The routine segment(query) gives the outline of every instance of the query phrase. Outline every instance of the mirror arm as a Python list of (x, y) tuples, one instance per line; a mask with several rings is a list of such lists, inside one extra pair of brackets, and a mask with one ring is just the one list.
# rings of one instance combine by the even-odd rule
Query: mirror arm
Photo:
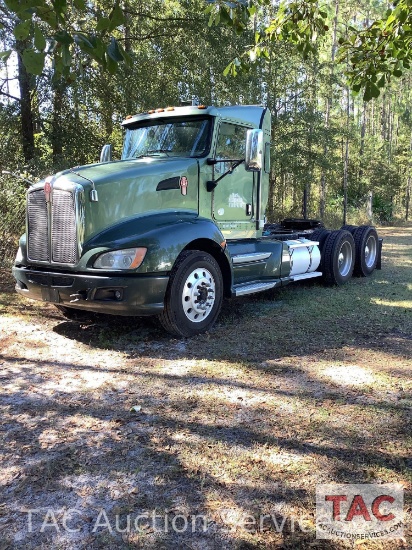
[(219, 162), (228, 162), (232, 163), (230, 169), (223, 174), (216, 180), (210, 180), (206, 182), (206, 187), (208, 192), (211, 192), (224, 177), (232, 173), (234, 169), (244, 162), (245, 162), (245, 159), (235, 160), (225, 160), (207, 159), (207, 163), (210, 164), (215, 164)]

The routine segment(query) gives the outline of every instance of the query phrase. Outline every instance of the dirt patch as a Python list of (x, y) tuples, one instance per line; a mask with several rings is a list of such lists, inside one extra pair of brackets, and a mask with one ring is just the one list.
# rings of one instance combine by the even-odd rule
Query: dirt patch
[(210, 333), (186, 341), (167, 337), (155, 320), (95, 316), (86, 322), (68, 322), (51, 305), (26, 301), (13, 293), (13, 283), (7, 271), (1, 273), (0, 367), (1, 435), (0, 502), (1, 549), (165, 548), (222, 549), (273, 548), (348, 548), (347, 542), (315, 540), (315, 490), (318, 483), (400, 483), (404, 487), (407, 516), (406, 539), (363, 543), (362, 548), (398, 548), (412, 545), (410, 520), (412, 469), (411, 449), (412, 261), (410, 229), (385, 229), (384, 267), (369, 279), (354, 279), (343, 288), (327, 288), (311, 283), (226, 303), (219, 322)]

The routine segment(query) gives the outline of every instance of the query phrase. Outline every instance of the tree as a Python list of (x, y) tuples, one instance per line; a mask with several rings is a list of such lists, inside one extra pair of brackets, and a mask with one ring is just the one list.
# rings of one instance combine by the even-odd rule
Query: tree
[(341, 59), (348, 56), (352, 67), (346, 72), (353, 91), (358, 92), (364, 88), (364, 100), (368, 101), (375, 97), (379, 97), (380, 91), (392, 77), (401, 77), (405, 69), (409, 70), (412, 62), (412, 0), (397, 0), (392, 8), (387, 9), (383, 17), (377, 19), (365, 28), (350, 25), (348, 38), (340, 37), (341, 53)]
[[(112, 35), (129, 55), (134, 65), (119, 62), (114, 74), (72, 42), (68, 46), (70, 67), (59, 61), (66, 50), (61, 43), (51, 52), (53, 28), (35, 14), (31, 22), (31, 30), (21, 45), (21, 66), (28, 78), (27, 92), (17, 92), (7, 79), (15, 76), (11, 62), (0, 72), (0, 128), (4, 142), (0, 157), (0, 170), (27, 172), (25, 166), (38, 178), (67, 167), (97, 161), (102, 144), (109, 142), (114, 145), (116, 159), (120, 156), (122, 136), (120, 122), (126, 115), (179, 103), (194, 97), (203, 104), (266, 104), (272, 113), (272, 133), (269, 207), (267, 213), (269, 221), (302, 214), (303, 196), (307, 196), (307, 216), (320, 216), (329, 225), (337, 227), (342, 223), (342, 207), (346, 191), (348, 223), (366, 223), (364, 201), (373, 193), (375, 219), (411, 214), (411, 177), (410, 153), (412, 129), (411, 102), (412, 78), (409, 72), (386, 83), (382, 94), (365, 105), (362, 94), (349, 93), (344, 73), (351, 70), (350, 54), (338, 55), (338, 36), (351, 37), (350, 27), (366, 30), (385, 13), (379, 0), (326, 0), (318, 13), (321, 39), (309, 30), (311, 52), (304, 54), (304, 39), (299, 47), (291, 39), (295, 28), (304, 35), (305, 16), (311, 18), (311, 12), (306, 12), (298, 25), (292, 19), (283, 40), (267, 40), (267, 53), (260, 56), (267, 62), (253, 63), (241, 53), (258, 47), (255, 42), (277, 17), (281, 24), (279, 8), (272, 1), (247, 4), (248, 15), (236, 34), (231, 25), (208, 24), (216, 4), (209, 4), (209, 14), (204, 14), (205, 0), (120, 0), (125, 22), (111, 31), (96, 31), (96, 20), (107, 18), (101, 25), (106, 26), (113, 7), (108, 0), (96, 0), (87, 4), (83, 13), (71, 2), (64, 13), (67, 33), (72, 36), (82, 23), (82, 32), (88, 36), (103, 33), (101, 39), (107, 46)], [(1, 9), (4, 3), (0, 0), (0, 19), (6, 24), (0, 31), (0, 41), (6, 50), (17, 50), (14, 28), (19, 24), (15, 13)], [(29, 74), (23, 61), (23, 51), (32, 49), (46, 55), (41, 74)], [(222, 75), (229, 59), (240, 58), (249, 72), (238, 71), (237, 78), (227, 78)], [(33, 140), (24, 145), (22, 123), (31, 121)], [(24, 99), (30, 99), (28, 115), (21, 117)], [(41, 42), (39, 30), (47, 45), (40, 51)], [(284, 10), (282, 22), (291, 15)], [(331, 31), (324, 29), (331, 22)]]
[[(125, 23), (125, 17), (118, 0), (107, 11), (97, 2), (85, 2), (85, 0), (73, 0), (73, 4), (63, 0), (3, 0), (0, 4), (0, 27), (12, 27), (16, 41), (25, 41), (25, 48), (18, 53), (28, 72), (35, 75), (42, 75), (47, 57), (52, 60), (54, 75), (58, 78), (62, 75), (69, 79), (77, 78), (71, 72), (75, 57), (92, 59), (113, 74), (119, 62), (124, 61), (130, 64), (130, 57), (114, 35), (115, 30)], [(0, 53), (0, 58), (5, 62), (13, 51), (13, 47)]]
[[(357, 93), (363, 90), (363, 99), (367, 101), (379, 96), (380, 90), (394, 77), (401, 77), (404, 69), (409, 69), (412, 61), (412, 0), (397, 0), (395, 6), (386, 10), (383, 16), (375, 20), (365, 28), (356, 24), (356, 20), (349, 28), (349, 35), (340, 37), (339, 61), (348, 59), (350, 64), (346, 74), (352, 90)], [(271, 43), (278, 41), (285, 41), (294, 45), (304, 58), (315, 51), (317, 44), (331, 26), (325, 7), (319, 7), (317, 0), (297, 0), (293, 2), (281, 2), (276, 16), (264, 24), (255, 32), (254, 43), (242, 56), (231, 61), (225, 70), (226, 74), (236, 75), (241, 70), (247, 70), (248, 65), (259, 59), (268, 59)], [(259, 8), (268, 4), (268, 0), (208, 0), (209, 25), (223, 24), (234, 28), (237, 33), (243, 33)]]

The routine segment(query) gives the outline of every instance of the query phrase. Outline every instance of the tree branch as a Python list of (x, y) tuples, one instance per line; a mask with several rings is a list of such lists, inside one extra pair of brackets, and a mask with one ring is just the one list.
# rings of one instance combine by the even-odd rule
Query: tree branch
[(200, 18), (175, 17), (164, 18), (156, 16), (141, 12), (137, 12), (126, 7), (123, 11), (128, 14), (132, 15), (136, 17), (141, 17), (160, 22), (166, 22), (164, 23), (176, 21), (181, 22), (196, 22), (200, 21)]
[(21, 102), (21, 99), (13, 96), (1, 90), (0, 91), (0, 95), (2, 95), (19, 102)]
[[(12, 32), (12, 31), (14, 27), (14, 22), (13, 15), (4, 7), (0, 5), (0, 12), (6, 17), (2, 18), (1, 18), (0, 22), (3, 24), (4, 28), (10, 32)], [(9, 23), (11, 20), (11, 24)]]
[[(172, 38), (176, 35), (170, 34), (147, 34), (149, 35), (141, 36), (128, 36), (127, 39), (128, 40), (138, 41), (149, 40), (160, 38)], [(118, 38), (117, 41), (120, 42), (124, 42), (127, 38)]]

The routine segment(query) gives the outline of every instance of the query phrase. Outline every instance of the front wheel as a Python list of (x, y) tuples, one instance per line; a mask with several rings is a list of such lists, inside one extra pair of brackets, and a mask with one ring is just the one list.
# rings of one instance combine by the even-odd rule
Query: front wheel
[(162, 325), (169, 333), (181, 337), (189, 337), (204, 332), (212, 327), (220, 312), (223, 296), (223, 281), (221, 271), (216, 261), (210, 254), (200, 251), (184, 251), (180, 255), (171, 273), (165, 297), (164, 310), (159, 318)]

